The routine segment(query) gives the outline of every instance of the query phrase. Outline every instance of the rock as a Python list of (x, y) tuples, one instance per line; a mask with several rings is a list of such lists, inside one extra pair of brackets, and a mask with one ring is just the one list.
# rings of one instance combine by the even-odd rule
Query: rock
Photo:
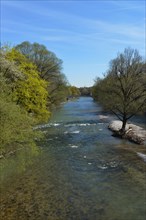
[(109, 116), (101, 115), (99, 115), (99, 119), (102, 121), (103, 121), (109, 118)]
[[(122, 122), (117, 120), (115, 120), (111, 122), (108, 127), (109, 129), (115, 132), (117, 131), (118, 132), (122, 127)], [(129, 128), (129, 124), (127, 124), (126, 127), (126, 132)]]
[(122, 127), (122, 122), (117, 120), (114, 120), (116, 121), (113, 121), (109, 124), (108, 128), (114, 132), (114, 136), (119, 136), (123, 138), (127, 139), (138, 144), (144, 144), (146, 141), (146, 130), (145, 130), (139, 126), (133, 124), (129, 124), (127, 123), (126, 127), (126, 131), (124, 135), (121, 135), (120, 132), (119, 132)]

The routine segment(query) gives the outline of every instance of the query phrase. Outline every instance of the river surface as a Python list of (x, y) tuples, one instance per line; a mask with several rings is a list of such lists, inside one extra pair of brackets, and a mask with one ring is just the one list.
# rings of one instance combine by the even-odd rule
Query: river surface
[[(146, 179), (145, 172), (146, 164), (143, 160), (137, 153), (146, 154), (146, 146), (142, 145), (138, 145), (111, 136), (111, 131), (107, 130), (108, 123), (112, 118), (111, 114), (107, 119), (101, 120), (102, 110), (100, 106), (93, 102), (92, 98), (88, 97), (82, 97), (76, 100), (68, 102), (55, 112), (48, 124), (39, 127), (46, 137), (39, 143), (39, 149), (26, 149), (8, 159), (1, 159), (1, 219), (4, 220), (96, 220), (142, 220), (146, 219)], [(144, 120), (137, 119), (138, 123), (145, 127)]]

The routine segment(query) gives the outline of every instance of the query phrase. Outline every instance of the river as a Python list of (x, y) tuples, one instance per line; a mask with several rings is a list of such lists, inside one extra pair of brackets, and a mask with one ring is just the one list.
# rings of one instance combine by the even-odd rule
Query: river
[[(54, 113), (49, 123), (39, 127), (46, 136), (39, 144), (39, 150), (35, 149), (26, 150), (5, 160), (1, 160), (1, 219), (6, 220), (88, 220), (142, 220), (146, 219), (146, 178), (145, 173), (146, 163), (139, 157), (137, 153), (146, 153), (146, 147), (138, 145), (111, 136), (111, 131), (107, 130), (108, 122), (113, 117), (109, 114), (109, 119), (101, 120), (99, 116), (103, 114), (101, 106), (94, 103), (91, 97), (81, 97), (79, 99), (66, 103)], [(137, 122), (144, 126), (143, 120), (138, 119)]]

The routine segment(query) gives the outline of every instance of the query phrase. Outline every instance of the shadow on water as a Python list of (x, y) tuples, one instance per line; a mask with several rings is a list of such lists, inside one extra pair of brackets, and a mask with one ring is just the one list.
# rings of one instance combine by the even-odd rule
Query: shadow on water
[(95, 104), (92, 99), (85, 97), (75, 101), (66, 103), (60, 110), (56, 111), (48, 124), (40, 127), (45, 136), (44, 140), (38, 143), (40, 150), (36, 157), (26, 155), (24, 156), (26, 164), (29, 157), (33, 162), (28, 164), (23, 171), (17, 173), (17, 169), (20, 164), (15, 157), (11, 166), (14, 170), (13, 174), (9, 178), (8, 169), (8, 164), (3, 171), (3, 179), (1, 197), (1, 216), (3, 220), (20, 219), (45, 220), (75, 220), (73, 219), (83, 220), (144, 220), (146, 216), (146, 197), (145, 192), (146, 188), (145, 179), (145, 163), (137, 156), (137, 152), (145, 152), (145, 146), (139, 146), (111, 136), (111, 132), (107, 128), (107, 121), (101, 121), (97, 115), (103, 114), (100, 106)]

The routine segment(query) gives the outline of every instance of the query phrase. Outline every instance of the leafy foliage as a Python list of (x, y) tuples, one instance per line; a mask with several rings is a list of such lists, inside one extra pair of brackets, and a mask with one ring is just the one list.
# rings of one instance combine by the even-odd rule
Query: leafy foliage
[(2, 49), (0, 51), (0, 65), (1, 67), (0, 72), (1, 76), (5, 77), (7, 80), (7, 82), (12, 83), (18, 80), (19, 79), (23, 79), (25, 78), (21, 71), (19, 69), (14, 63), (15, 62), (10, 61), (6, 59), (6, 55)]
[(57, 105), (66, 100), (69, 92), (67, 79), (66, 79), (65, 75), (61, 72), (62, 68), (62, 61), (57, 58), (55, 54), (47, 50), (45, 46), (36, 43), (32, 44), (25, 42), (20, 45), (18, 45), (17, 50), (13, 48), (5, 47), (1, 48), (0, 53), (0, 63), (1, 67), (0, 72), (0, 121), (1, 119), (0, 128), (0, 143), (1, 155), (11, 151), (16, 150), (20, 146), (22, 147), (30, 145), (30, 144), (34, 146), (34, 140), (33, 140), (36, 135), (40, 137), (40, 133), (33, 130), (33, 126), (40, 122), (48, 120), (51, 113), (47, 110)]
[(61, 73), (62, 67), (62, 60), (57, 58), (55, 54), (52, 52), (47, 50), (47, 48), (43, 45), (36, 43), (31, 44), (30, 42), (25, 41), (15, 47), (16, 51), (17, 50), (24, 55), (30, 60), (37, 66), (38, 70), (41, 74), (42, 78), (49, 80), (52, 78), (54, 78), (54, 76)]
[(91, 87), (80, 87), (79, 89), (81, 96), (91, 96)]
[(65, 76), (62, 72), (62, 60), (58, 58), (57, 57), (54, 53), (50, 51), (43, 45), (36, 43), (31, 44), (30, 42), (25, 41), (15, 47), (16, 50), (20, 52), (24, 55), (32, 62), (36, 65), (37, 69), (40, 73), (41, 78), (49, 82), (49, 86), (47, 89), (49, 94), (48, 101), (49, 101), (48, 105), (51, 107), (55, 106), (59, 104), (66, 99), (67, 93), (67, 87), (68, 83)]
[(24, 75), (24, 79), (18, 79), (16, 83), (15, 82), (14, 95), (14, 99), (16, 103), (24, 107), (27, 111), (28, 112), (34, 114), (36, 118), (40, 121), (45, 120), (47, 120), (50, 115), (50, 113), (47, 109), (47, 100), (48, 94), (46, 89), (48, 84), (46, 81), (41, 79), (37, 70), (36, 66), (30, 62), (29, 62), (27, 58), (14, 49), (11, 50), (11, 51), (7, 53), (6, 58), (10, 61), (14, 62), (17, 67), (18, 67), (20, 72)]
[(105, 108), (111, 111), (123, 122), (122, 131), (125, 132), (125, 128), (127, 120), (128, 120), (137, 113), (146, 111), (146, 87), (144, 77), (145, 79), (144, 63), (142, 62), (142, 58), (139, 54), (137, 50), (132, 50), (134, 49), (127, 48), (124, 52), (118, 55), (115, 59), (110, 62), (110, 67), (106, 77), (103, 79), (98, 80), (94, 86), (93, 91), (93, 95), (95, 99), (100, 101)]
[(0, 73), (0, 124), (0, 146), (1, 154), (8, 152), (19, 146), (19, 147), (23, 144), (24, 146), (24, 142), (26, 145), (30, 144), (33, 140), (34, 134), (32, 129), (32, 125), (34, 124), (33, 118), (28, 116), (28, 114), (21, 108), (12, 101), (12, 96), (10, 92), (11, 90), (10, 86), (6, 83), (6, 79)]
[(80, 92), (78, 88), (74, 86), (70, 86), (68, 87), (69, 89), (69, 93), (70, 97), (76, 97), (80, 96)]

